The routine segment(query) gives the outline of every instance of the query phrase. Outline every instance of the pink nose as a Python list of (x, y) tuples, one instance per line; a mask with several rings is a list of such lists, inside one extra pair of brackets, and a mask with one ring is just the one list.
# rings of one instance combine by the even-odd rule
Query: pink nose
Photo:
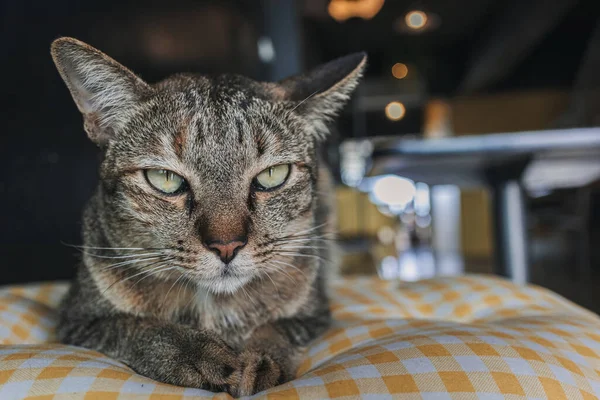
[(218, 241), (207, 242), (206, 245), (210, 250), (217, 254), (223, 263), (227, 264), (231, 262), (235, 257), (238, 251), (242, 248), (247, 244), (247, 240), (242, 241), (238, 240), (236, 240), (225, 243)]

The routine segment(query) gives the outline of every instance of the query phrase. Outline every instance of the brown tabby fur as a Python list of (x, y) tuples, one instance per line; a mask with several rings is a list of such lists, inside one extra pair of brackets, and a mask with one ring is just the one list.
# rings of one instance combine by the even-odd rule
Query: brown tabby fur
[[(331, 249), (328, 235), (332, 213), (327, 200), (329, 186), (327, 170), (321, 167), (316, 152), (330, 122), (350, 96), (365, 66), (365, 54), (354, 54), (325, 65), (312, 72), (276, 83), (261, 83), (239, 76), (176, 75), (151, 86), (103, 53), (72, 38), (60, 38), (52, 44), (52, 57), (83, 116), (86, 133), (103, 150), (99, 187), (84, 211), (83, 263), (62, 305), (58, 336), (62, 342), (98, 350), (125, 363), (139, 373), (170, 384), (226, 391), (234, 395), (249, 395), (292, 379), (305, 346), (329, 327), (330, 318), (324, 280)], [(168, 196), (151, 186), (143, 174), (146, 169), (167, 169), (186, 179), (186, 191)], [(272, 191), (255, 190), (252, 179), (267, 167), (281, 164), (291, 164), (290, 176), (282, 186)], [(247, 243), (227, 265), (205, 245), (210, 237), (222, 243), (247, 237)]]

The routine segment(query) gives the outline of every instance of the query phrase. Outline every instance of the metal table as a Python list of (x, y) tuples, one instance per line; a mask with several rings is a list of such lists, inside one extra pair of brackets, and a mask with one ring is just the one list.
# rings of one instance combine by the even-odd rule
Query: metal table
[[(434, 139), (373, 138), (372, 166), (368, 175), (372, 176), (392, 173), (432, 185), (451, 184), (463, 187), (488, 186), (492, 191), (495, 240), (495, 272), (511, 278), (518, 283), (525, 283), (528, 279), (528, 260), (523, 179), (524, 171), (535, 162), (541, 169), (555, 165), (567, 165), (575, 162), (583, 172), (589, 171), (591, 165), (597, 166), (600, 161), (600, 128), (553, 130), (495, 134)], [(569, 176), (563, 177), (562, 182), (576, 183), (580, 174), (569, 168)], [(537, 178), (531, 177), (530, 182), (535, 183)]]

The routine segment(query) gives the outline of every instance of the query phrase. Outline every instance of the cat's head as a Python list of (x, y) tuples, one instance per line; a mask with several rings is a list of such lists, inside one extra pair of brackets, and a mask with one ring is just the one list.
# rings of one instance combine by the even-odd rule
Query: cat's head
[(365, 66), (365, 54), (354, 54), (328, 63), (307, 74), (293, 77), (277, 83), (261, 83), (243, 77), (227, 75), (218, 76), (176, 75), (156, 84), (148, 84), (105, 54), (75, 39), (61, 37), (52, 44), (52, 57), (84, 118), (84, 125), (90, 139), (102, 148), (104, 153), (99, 190), (100, 202), (95, 211), (98, 219), (95, 229), (102, 229), (106, 243), (92, 243), (97, 246), (149, 249), (146, 253), (160, 252), (166, 264), (174, 267), (215, 293), (233, 292), (249, 281), (270, 270), (286, 268), (298, 253), (311, 244), (309, 239), (315, 232), (315, 209), (319, 174), (316, 149), (319, 143), (328, 133), (327, 125), (340, 110), (356, 86)]

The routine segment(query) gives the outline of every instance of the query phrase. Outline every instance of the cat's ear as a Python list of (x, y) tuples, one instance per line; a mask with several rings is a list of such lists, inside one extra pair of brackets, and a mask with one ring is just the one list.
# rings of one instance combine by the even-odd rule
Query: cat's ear
[(367, 54), (363, 52), (348, 55), (334, 60), (318, 67), (307, 73), (288, 78), (278, 83), (279, 88), (283, 90), (283, 98), (294, 103), (294, 111), (300, 113), (311, 120), (315, 127), (316, 135), (321, 139), (327, 132), (327, 125), (341, 110), (350, 98), (351, 94), (357, 86), (366, 66), (367, 60)]
[(83, 115), (85, 129), (90, 139), (100, 146), (104, 146), (129, 119), (138, 101), (152, 90), (149, 86), (129, 70), (98, 50), (76, 39), (64, 37), (53, 41), (51, 48), (51, 54), (58, 71), (65, 82), (77, 106)]

